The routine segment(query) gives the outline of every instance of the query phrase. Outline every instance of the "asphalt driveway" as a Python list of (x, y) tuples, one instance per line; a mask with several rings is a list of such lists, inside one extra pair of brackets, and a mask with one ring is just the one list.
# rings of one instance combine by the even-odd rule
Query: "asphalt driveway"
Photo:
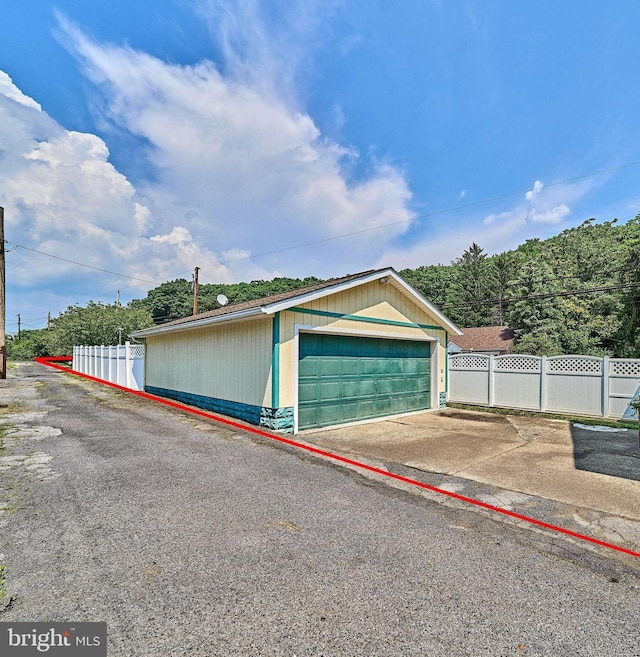
[(461, 656), (517, 655), (540, 656), (633, 655), (640, 643), (637, 615), (640, 580), (637, 560), (509, 524), (484, 512), (444, 505), (417, 493), (410, 493), (230, 427), (202, 420), (37, 365), (27, 364), (10, 371), (10, 379), (0, 382), (0, 420), (4, 429), (0, 468), (0, 563), (7, 565), (0, 621), (107, 621), (110, 657), (269, 655), (286, 656)]

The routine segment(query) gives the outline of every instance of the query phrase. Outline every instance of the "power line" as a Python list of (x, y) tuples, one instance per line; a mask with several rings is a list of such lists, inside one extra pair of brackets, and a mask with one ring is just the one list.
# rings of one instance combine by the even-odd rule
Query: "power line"
[(4, 242), (10, 244), (15, 248), (19, 248), (62, 261), (79, 266), (101, 272), (133, 280), (152, 284), (159, 282), (139, 278), (124, 274), (104, 269), (62, 257), (52, 254), (37, 250), (27, 246), (7, 241)]
[[(286, 252), (367, 233), (391, 227), (455, 212), (526, 194), (530, 189), (516, 191), (445, 209), (426, 213), (409, 218), (385, 224), (295, 245), (274, 250), (226, 260), (218, 262), (221, 266), (240, 261), (253, 259)], [(5, 240), (5, 243), (10, 244), (15, 248), (19, 248), (82, 267), (135, 281), (151, 284), (162, 283), (166, 281), (144, 279), (97, 267), (45, 252)], [(544, 185), (544, 189), (581, 180), (638, 166), (640, 165), (640, 160), (613, 167), (603, 169), (574, 177), (552, 182)], [(170, 278), (174, 278), (190, 271), (186, 270), (175, 274)]]
[[(296, 245), (258, 254), (236, 258), (219, 262), (223, 265), (243, 260), (276, 254), (309, 246), (313, 246), (335, 240), (362, 234), (423, 219), (429, 218), (490, 203), (495, 201), (502, 200), (528, 193), (530, 189), (513, 192), (450, 208), (418, 215), (411, 218), (373, 227)], [(615, 167), (609, 168), (554, 182), (544, 185), (544, 189), (581, 180), (600, 175), (640, 165), (640, 160)]]
[(459, 308), (474, 307), (478, 305), (490, 305), (494, 304), (537, 299), (547, 299), (557, 297), (574, 296), (599, 292), (613, 291), (623, 289), (627, 289), (640, 288), (640, 282), (630, 282), (632, 283), (621, 284), (610, 286), (604, 286), (591, 288), (587, 288), (580, 290), (569, 290), (557, 292), (531, 295), (499, 299), (481, 300), (460, 304), (449, 304), (440, 306), (441, 310), (453, 308)]

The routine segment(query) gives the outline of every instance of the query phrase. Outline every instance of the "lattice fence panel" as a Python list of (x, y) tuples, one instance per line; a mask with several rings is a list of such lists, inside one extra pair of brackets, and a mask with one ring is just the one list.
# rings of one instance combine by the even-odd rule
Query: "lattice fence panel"
[(640, 377), (640, 359), (630, 360), (618, 360), (610, 359), (610, 374), (614, 375), (629, 376), (635, 376)]
[(474, 355), (467, 354), (463, 355), (450, 356), (449, 363), (450, 369), (463, 370), (488, 371), (490, 357), (485, 355)]
[(129, 358), (140, 358), (144, 357), (145, 353), (145, 349), (144, 345), (129, 345)]
[(551, 373), (566, 374), (583, 374), (602, 375), (602, 360), (598, 358), (586, 357), (579, 356), (575, 357), (569, 356), (563, 356), (561, 357), (552, 357), (547, 360), (547, 372)]
[(504, 355), (496, 358), (494, 362), (495, 371), (512, 372), (537, 373), (541, 372), (541, 358), (535, 356), (519, 355)]

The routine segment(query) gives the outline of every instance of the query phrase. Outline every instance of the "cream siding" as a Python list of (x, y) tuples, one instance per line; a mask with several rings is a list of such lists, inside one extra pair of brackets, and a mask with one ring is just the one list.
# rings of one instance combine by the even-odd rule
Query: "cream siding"
[[(297, 396), (297, 371), (296, 326), (317, 327), (360, 335), (367, 334), (378, 337), (392, 337), (408, 339), (424, 339), (439, 340), (438, 354), (434, 354), (434, 365), (440, 369), (438, 392), (445, 392), (446, 333), (444, 329), (438, 330), (399, 326), (309, 314), (300, 311), (286, 310), (281, 313), (280, 352), (280, 406), (294, 406)], [(374, 281), (363, 285), (304, 304), (301, 308), (334, 313), (401, 322), (438, 326), (440, 322), (417, 305), (392, 285)]]
[(258, 406), (271, 407), (271, 379), (272, 317), (240, 322), (231, 322), (212, 327), (184, 331), (148, 337), (146, 341), (146, 385)]

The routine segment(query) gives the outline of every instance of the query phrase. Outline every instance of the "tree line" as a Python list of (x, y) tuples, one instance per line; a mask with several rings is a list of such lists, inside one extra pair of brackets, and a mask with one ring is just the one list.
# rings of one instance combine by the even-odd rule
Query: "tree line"
[[(480, 245), (473, 243), (449, 265), (430, 265), (399, 271), (400, 275), (461, 328), (497, 325), (507, 325), (514, 329), (518, 338), (516, 352), (543, 355), (568, 353), (620, 357), (640, 357), (640, 219), (640, 215), (622, 225), (615, 220), (598, 224), (593, 218), (546, 240), (531, 239), (513, 250), (489, 256)], [(125, 307), (91, 302), (85, 307), (72, 306), (52, 320), (50, 330), (24, 331), (20, 340), (14, 338), (7, 344), (9, 359), (27, 359), (35, 356), (69, 354), (74, 344), (117, 344), (119, 339), (138, 329), (188, 316), (192, 313), (193, 295), (191, 283), (183, 278), (164, 283), (148, 292), (145, 298), (133, 300)], [(321, 279), (309, 277), (303, 279), (279, 278), (232, 284), (200, 284), (198, 309), (202, 312), (216, 308), (218, 295), (223, 294), (234, 304), (318, 283)]]
[(489, 257), (480, 246), (474, 243), (449, 265), (426, 266), (399, 272), (402, 276), (460, 327), (507, 325), (514, 329), (518, 339), (515, 352), (539, 355), (578, 354), (621, 357), (640, 357), (640, 215), (622, 225), (615, 220), (598, 224), (592, 219), (546, 240), (530, 239), (514, 250)]

